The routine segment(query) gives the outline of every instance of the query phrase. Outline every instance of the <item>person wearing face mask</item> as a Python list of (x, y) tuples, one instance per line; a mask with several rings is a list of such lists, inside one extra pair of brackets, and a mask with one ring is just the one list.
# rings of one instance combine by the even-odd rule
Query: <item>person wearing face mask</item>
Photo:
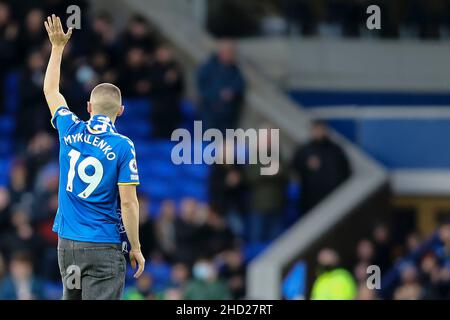
[(218, 271), (212, 261), (208, 259), (201, 258), (195, 262), (192, 271), (194, 279), (190, 281), (187, 285), (184, 296), (184, 299), (193, 300), (223, 300), (230, 299), (231, 297), (229, 290), (226, 285), (218, 276)]
[(311, 300), (352, 300), (356, 298), (357, 294), (357, 287), (354, 279), (350, 272), (339, 266), (340, 260), (339, 256), (336, 251), (326, 248), (320, 251), (317, 258), (318, 264), (318, 275), (315, 281), (314, 281), (311, 293)]

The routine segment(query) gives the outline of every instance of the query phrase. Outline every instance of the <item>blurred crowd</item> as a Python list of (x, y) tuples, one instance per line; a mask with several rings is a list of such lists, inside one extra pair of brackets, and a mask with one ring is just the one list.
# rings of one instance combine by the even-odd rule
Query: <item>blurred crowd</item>
[[(171, 48), (159, 39), (145, 19), (140, 16), (133, 16), (123, 31), (117, 30), (111, 16), (105, 13), (99, 13), (91, 17), (86, 10), (88, 5), (83, 1), (76, 2), (81, 8), (81, 18), (90, 17), (90, 24), (84, 24), (82, 29), (76, 30), (65, 52), (61, 78), (61, 91), (71, 103), (75, 112), (83, 119), (87, 118), (86, 103), (91, 90), (98, 82), (110, 82), (118, 84), (124, 96), (152, 98), (153, 106), (150, 120), (154, 127), (153, 134), (157, 137), (167, 137), (178, 126), (181, 116), (179, 100), (182, 96), (184, 84), (182, 71), (173, 57)], [(66, 8), (70, 5), (70, 1), (49, 0), (36, 2), (0, 2), (0, 60), (1, 78), (4, 82), (6, 74), (14, 70), (19, 70), (19, 93), (20, 99), (17, 119), (20, 123), (16, 136), (23, 145), (38, 131), (52, 132), (49, 123), (42, 94), (42, 83), (50, 48), (45, 31), (41, 26), (48, 12), (53, 12), (65, 18)], [(2, 92), (5, 86), (2, 82)]]
[[(50, 48), (43, 26), (44, 19), (49, 12), (65, 17), (70, 1), (56, 0), (18, 2), (0, 1), (0, 115), (6, 114), (5, 104), (8, 76), (17, 74), (18, 92), (18, 109), (13, 113), (17, 129), (13, 136), (14, 148), (8, 183), (0, 188), (0, 299), (35, 299), (56, 298), (49, 289), (49, 284), (59, 284), (60, 280), (56, 253), (57, 237), (51, 230), (58, 203), (58, 146), (54, 130), (50, 127), (49, 116), (42, 92), (43, 79)], [(152, 104), (149, 124), (152, 128), (152, 136), (147, 139), (169, 139), (173, 130), (179, 126), (182, 117), (180, 103), (184, 89), (183, 72), (173, 56), (172, 49), (158, 37), (146, 20), (138, 15), (132, 16), (123, 30), (117, 30), (112, 17), (105, 13), (89, 14), (87, 2), (78, 1), (83, 19), (89, 17), (80, 30), (76, 30), (64, 54), (61, 78), (61, 89), (73, 111), (87, 121), (86, 102), (91, 89), (100, 82), (112, 82), (118, 84), (124, 97), (149, 99)], [(149, 263), (148, 270), (136, 284), (130, 280), (125, 298), (135, 299), (194, 298), (241, 298), (244, 294), (244, 260), (238, 242), (223, 217), (195, 199), (186, 198), (177, 203), (169, 199), (160, 206), (160, 212), (150, 213), (149, 199), (144, 195), (140, 195), (141, 212), (140, 227), (143, 251)], [(211, 61), (202, 73), (202, 79), (214, 83), (211, 73), (221, 68), (220, 63)], [(206, 84), (203, 89), (211, 105), (222, 97), (216, 97), (218, 87), (209, 89)], [(227, 104), (232, 104), (239, 92), (229, 89), (226, 98)], [(225, 66), (222, 71), (225, 83), (230, 74)]]
[[(450, 4), (449, 0), (250, 0), (246, 1), (230, 0), (212, 0), (208, 4), (209, 8), (208, 25), (210, 31), (219, 36), (245, 36), (281, 34), (294, 34), (308, 36), (356, 37), (374, 35), (386, 38), (419, 38), (430, 39), (447, 38), (449, 34), (450, 22), (449, 8)], [(366, 21), (368, 17), (366, 10), (369, 5), (378, 5), (381, 10), (381, 30), (369, 32), (366, 27)]]
[[(439, 228), (432, 244), (424, 244), (425, 240), (414, 230), (406, 238), (404, 242), (398, 245), (394, 243), (389, 228), (385, 225), (379, 225), (375, 227), (370, 238), (361, 239), (356, 245), (354, 254), (355, 260), (352, 265), (347, 266), (343, 265), (338, 252), (330, 248), (325, 248), (320, 251), (317, 257), (317, 275), (312, 288), (311, 298), (331, 300), (336, 299), (344, 299), (373, 300), (378, 299), (413, 300), (450, 299), (450, 221), (445, 221)], [(391, 278), (388, 282), (372, 278), (368, 280), (374, 273), (374, 269), (367, 268), (374, 265), (379, 267), (382, 278), (390, 273)], [(374, 289), (369, 287), (368, 283), (374, 285)], [(380, 287), (375, 287), (377, 280)], [(394, 271), (395, 277), (391, 276)]]
[[(241, 165), (219, 164), (211, 166), (208, 181), (209, 204), (193, 198), (185, 198), (178, 202), (168, 199), (159, 206), (159, 212), (151, 212), (151, 195), (140, 194), (140, 235), (144, 254), (149, 264), (144, 275), (136, 282), (130, 277), (127, 281), (125, 299), (224, 299), (245, 297), (245, 265), (247, 261), (243, 248), (246, 243), (266, 244), (277, 236), (287, 225), (285, 221), (288, 188), (292, 181), (301, 180), (302, 197), (295, 200), (295, 219), (312, 208), (350, 175), (351, 170), (344, 152), (329, 137), (325, 123), (317, 122), (312, 127), (312, 140), (299, 147), (291, 163), (282, 159), (279, 172), (271, 176), (260, 176), (260, 165)], [(0, 187), (0, 299), (34, 299), (59, 298), (60, 280), (56, 251), (57, 237), (51, 230), (58, 203), (58, 146), (55, 131), (50, 127), (49, 114), (42, 91), (43, 78), (50, 49), (43, 25), (44, 17), (50, 12), (65, 17), (70, 0), (16, 1), (0, 1), (0, 110), (0, 117), (8, 112), (5, 107), (10, 74), (17, 75), (18, 107), (13, 114), (16, 130), (12, 136), (14, 147), (8, 182)], [(180, 102), (184, 94), (184, 74), (171, 48), (140, 15), (131, 16), (123, 31), (117, 29), (112, 17), (105, 13), (90, 14), (87, 2), (78, 1), (83, 17), (89, 17), (80, 30), (75, 30), (64, 54), (61, 78), (61, 89), (72, 109), (80, 118), (87, 120), (86, 102), (92, 88), (100, 82), (118, 83), (124, 97), (150, 99), (152, 106), (149, 122), (153, 130), (148, 139), (169, 139), (173, 130), (179, 126), (183, 116)], [(236, 48), (231, 40), (221, 40), (215, 53), (198, 68), (195, 77), (198, 95), (198, 115), (206, 128), (234, 128), (238, 125), (245, 96), (246, 84), (236, 59)], [(266, 148), (278, 141), (267, 141)]]

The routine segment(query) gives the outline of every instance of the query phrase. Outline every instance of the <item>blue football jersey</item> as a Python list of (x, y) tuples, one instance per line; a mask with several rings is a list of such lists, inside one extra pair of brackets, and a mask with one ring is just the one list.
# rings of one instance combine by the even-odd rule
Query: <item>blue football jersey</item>
[(99, 115), (95, 115), (87, 122), (82, 121), (66, 107), (64, 106), (57, 109), (51, 121), (53, 126), (58, 130), (60, 147), (59, 159), (60, 169), (58, 208), (53, 227), (53, 231), (58, 233), (60, 237), (72, 240), (88, 242), (121, 243), (121, 219), (118, 208), (118, 185), (139, 185), (139, 180), (135, 148), (132, 141), (128, 138), (118, 133), (109, 117)]

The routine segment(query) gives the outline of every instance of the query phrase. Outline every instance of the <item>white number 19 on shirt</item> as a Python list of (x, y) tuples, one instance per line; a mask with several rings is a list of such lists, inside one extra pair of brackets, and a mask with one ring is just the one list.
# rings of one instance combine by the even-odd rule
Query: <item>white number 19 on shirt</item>
[[(103, 174), (103, 167), (100, 161), (94, 157), (90, 156), (80, 162), (78, 166), (77, 172), (79, 177), (83, 182), (88, 184), (85, 190), (84, 190), (77, 195), (82, 198), (86, 198), (90, 196), (102, 180)], [(75, 168), (81, 154), (77, 150), (72, 149), (68, 154), (70, 158), (70, 165), (67, 182), (66, 189), (67, 191), (72, 192), (73, 190), (73, 181), (75, 177)], [(87, 166), (91, 166), (94, 168), (94, 172), (91, 176), (86, 173)]]

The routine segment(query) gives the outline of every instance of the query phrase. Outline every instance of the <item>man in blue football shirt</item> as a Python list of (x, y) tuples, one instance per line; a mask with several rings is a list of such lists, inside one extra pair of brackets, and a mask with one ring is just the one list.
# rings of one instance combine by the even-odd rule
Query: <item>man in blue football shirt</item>
[[(52, 124), (58, 130), (60, 146), (60, 174), (58, 210), (55, 219), (53, 230), (58, 233), (58, 260), (64, 288), (63, 299), (120, 299), (124, 289), (126, 261), (123, 254), (120, 235), (122, 222), (131, 246), (129, 254), (133, 269), (138, 263), (138, 269), (134, 276), (139, 277), (143, 271), (145, 262), (141, 252), (138, 232), (139, 206), (136, 194), (136, 187), (139, 183), (139, 179), (134, 145), (131, 140), (117, 132), (114, 125), (115, 119), (123, 113), (120, 90), (112, 84), (104, 83), (97, 86), (92, 90), (88, 107), (91, 118), (86, 122), (82, 121), (70, 111), (64, 98), (59, 91), (60, 69), (63, 51), (72, 33), (70, 28), (65, 34), (59, 17), (53, 15), (44, 22), (52, 47), (51, 53), (44, 81), (44, 92), (52, 117)], [(121, 218), (118, 209), (118, 197), (120, 197)]]

